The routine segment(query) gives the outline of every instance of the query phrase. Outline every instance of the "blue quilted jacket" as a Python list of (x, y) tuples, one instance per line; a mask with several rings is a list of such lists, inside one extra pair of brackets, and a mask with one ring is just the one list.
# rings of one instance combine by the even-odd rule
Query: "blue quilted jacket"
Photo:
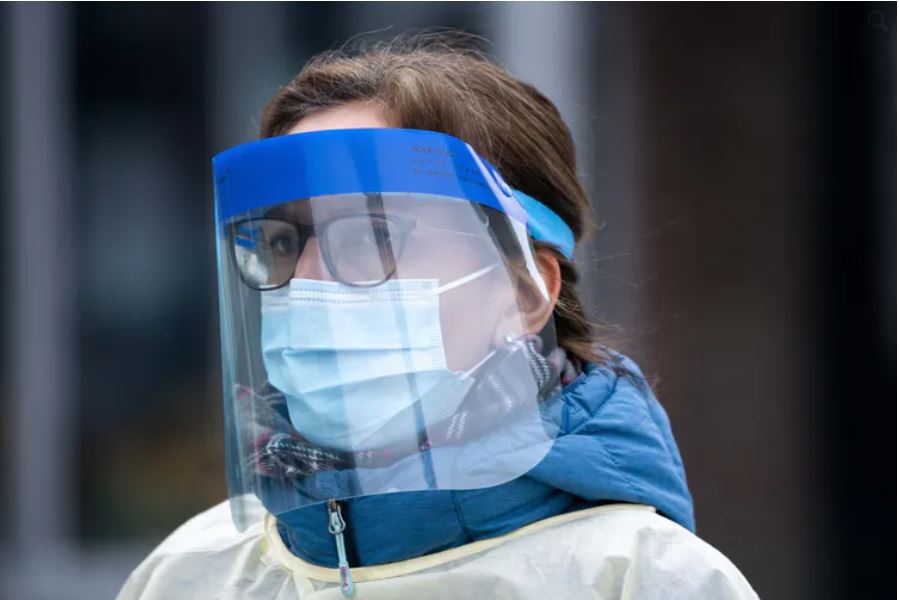
[[(345, 536), (350, 566), (367, 566), (412, 558), (503, 534), (548, 517), (611, 502), (643, 503), (655, 507), (660, 513), (692, 531), (694, 527), (693, 506), (680, 456), (667, 417), (635, 363), (618, 354), (613, 366), (587, 364), (581, 374), (562, 390), (562, 425), (554, 445), (544, 459), (527, 474), (501, 485), (477, 490), (405, 492), (363, 497), (344, 501), (342, 511), (347, 525)], [(336, 567), (337, 559), (334, 537), (329, 534), (327, 507), (321, 503), (278, 515), (278, 529), (288, 548), (301, 559), (323, 566)]]

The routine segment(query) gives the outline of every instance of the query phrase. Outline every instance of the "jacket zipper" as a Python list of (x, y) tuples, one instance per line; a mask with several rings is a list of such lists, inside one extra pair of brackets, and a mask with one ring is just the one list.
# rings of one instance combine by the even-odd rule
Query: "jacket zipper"
[(343, 534), (346, 528), (346, 523), (342, 515), (340, 504), (335, 499), (330, 499), (327, 503), (329, 518), (329, 533), (335, 537), (336, 546), (338, 557), (338, 566), (340, 577), (340, 588), (344, 597), (353, 597), (355, 588), (347, 558), (345, 543)]

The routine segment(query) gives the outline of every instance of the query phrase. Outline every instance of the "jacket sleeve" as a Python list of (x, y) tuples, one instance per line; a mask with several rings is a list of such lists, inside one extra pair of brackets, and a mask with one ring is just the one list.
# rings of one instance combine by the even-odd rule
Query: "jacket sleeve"
[(634, 544), (630, 562), (619, 582), (620, 594), (614, 596), (626, 600), (648, 600), (652, 599), (683, 600), (701, 599), (706, 600), (757, 600), (758, 596), (742, 573), (720, 552), (690, 532), (676, 526), (672, 527), (641, 529), (637, 535), (638, 542)]
[(132, 573), (115, 600), (297, 600), (300, 596), (289, 572), (266, 558), (260, 524), (238, 533), (231, 521), (228, 501), (196, 516), (180, 527), (158, 546)]

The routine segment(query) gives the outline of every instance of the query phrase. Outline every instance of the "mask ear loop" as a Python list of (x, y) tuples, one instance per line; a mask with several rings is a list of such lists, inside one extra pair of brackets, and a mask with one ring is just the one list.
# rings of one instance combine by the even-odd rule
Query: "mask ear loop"
[(477, 279), (488, 273), (500, 265), (497, 263), (493, 264), (473, 272), (469, 274), (447, 283), (434, 289), (434, 293), (438, 295), (461, 286)]

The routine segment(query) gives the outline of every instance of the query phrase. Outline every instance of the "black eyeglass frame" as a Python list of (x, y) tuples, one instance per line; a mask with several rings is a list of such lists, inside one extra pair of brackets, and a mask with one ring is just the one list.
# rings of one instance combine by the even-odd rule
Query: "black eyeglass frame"
[[(250, 282), (244, 274), (237, 257), (236, 231), (240, 226), (260, 221), (277, 221), (293, 227), (297, 232), (300, 241), (299, 250), (294, 262), (293, 273), (309, 238), (314, 237), (327, 240), (327, 231), (334, 223), (352, 218), (366, 217), (373, 221), (380, 220), (388, 221), (397, 227), (400, 235), (399, 244), (401, 254), (409, 234), (417, 226), (417, 219), (407, 215), (397, 215), (373, 214), (369, 212), (352, 213), (337, 215), (320, 223), (313, 224), (305, 224), (276, 217), (263, 216), (238, 220), (226, 225), (232, 261), (242, 282), (251, 289), (261, 292), (272, 291), (280, 289), (289, 284), (291, 277), (280, 283), (262, 288)], [(339, 273), (334, 265), (329, 243), (319, 243), (321, 254), (330, 275), (338, 282), (352, 287), (363, 288), (375, 287), (396, 276), (396, 257), (392, 249), (394, 240), (388, 239), (386, 248), (381, 247), (382, 260), (389, 257), (391, 264), (390, 270), (382, 279), (371, 282), (367, 281), (363, 283), (347, 281)]]

